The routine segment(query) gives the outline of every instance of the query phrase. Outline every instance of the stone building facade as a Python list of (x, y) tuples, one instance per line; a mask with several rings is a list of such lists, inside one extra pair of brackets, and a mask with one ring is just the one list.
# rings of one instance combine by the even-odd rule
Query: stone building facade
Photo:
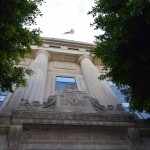
[(32, 69), (35, 73), (31, 76), (27, 76), (28, 86), (26, 87), (20, 87), (13, 92), (8, 94), (0, 108), (0, 150), (143, 150), (149, 148), (150, 133), (149, 129), (141, 125), (139, 120), (131, 114), (126, 112), (122, 106), (119, 100), (106, 81), (100, 81), (98, 78), (101, 73), (103, 73), (101, 62), (91, 56), (91, 51), (95, 46), (94, 44), (60, 39), (48, 38), (42, 38), (43, 42), (43, 47), (32, 46), (33, 52), (27, 56), (19, 65)]

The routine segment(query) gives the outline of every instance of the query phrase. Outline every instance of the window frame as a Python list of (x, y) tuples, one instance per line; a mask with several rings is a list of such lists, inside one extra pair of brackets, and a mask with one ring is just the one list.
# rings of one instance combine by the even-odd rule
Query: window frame
[(61, 83), (66, 83), (70, 84), (68, 83), (76, 85), (77, 90), (78, 89), (76, 77), (70, 76), (65, 76), (57, 75), (59, 76), (55, 76), (55, 91), (57, 92), (58, 91), (67, 90), (67, 86), (65, 89), (61, 89), (61, 90), (56, 89), (57, 87), (57, 82), (61, 82), (62, 81), (57, 81), (57, 77), (59, 77), (62, 78), (60, 77), (65, 78), (71, 78), (75, 80), (75, 82), (63, 82)]
[(0, 108), (6, 99), (9, 93), (10, 92), (4, 91), (6, 92), (2, 92), (0, 89), (0, 100), (2, 96), (3, 97), (5, 97), (1, 100), (0, 101)]

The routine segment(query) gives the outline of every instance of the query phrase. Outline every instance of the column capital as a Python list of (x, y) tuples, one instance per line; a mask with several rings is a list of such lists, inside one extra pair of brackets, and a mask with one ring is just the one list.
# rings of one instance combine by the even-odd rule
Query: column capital
[(47, 55), (48, 56), (48, 60), (51, 60), (51, 54), (44, 50), (42, 50), (38, 51), (35, 55), (35, 59), (40, 53), (43, 53)]
[(92, 59), (91, 56), (87, 55), (82, 55), (78, 57), (77, 63), (80, 64), (83, 59), (88, 58), (92, 63)]

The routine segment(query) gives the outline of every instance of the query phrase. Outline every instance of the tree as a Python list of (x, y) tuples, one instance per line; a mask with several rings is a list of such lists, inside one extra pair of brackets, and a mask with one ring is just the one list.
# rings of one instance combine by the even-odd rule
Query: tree
[(34, 43), (34, 44), (39, 45), (41, 44), (39, 34), (40, 36), (40, 29), (32, 29), (32, 31), (29, 27), (33, 24), (36, 24), (35, 19), (37, 16), (42, 15), (38, 7), (38, 5), (42, 4), (43, 0), (2, 0), (0, 3), (1, 4), (0, 11), (0, 89), (4, 91), (6, 90), (11, 91), (14, 84), (17, 87), (21, 86), (25, 86), (26, 84), (25, 74), (31, 75), (32, 71), (30, 69), (26, 69), (22, 67), (17, 66), (24, 57), (25, 55), (26, 54), (32, 51), (30, 45)]
[(144, 110), (150, 114), (150, 52), (150, 1), (148, 0), (95, 0), (95, 5), (89, 13), (93, 15), (94, 21), (92, 25), (94, 25), (96, 29), (102, 29), (105, 33), (96, 37), (96, 41), (97, 47), (93, 50), (93, 54), (97, 57), (101, 59), (105, 67), (104, 69), (108, 71), (105, 75), (101, 75), (100, 79), (110, 78), (121, 90), (124, 94), (126, 99), (130, 104), (130, 108), (133, 110), (143, 111)]

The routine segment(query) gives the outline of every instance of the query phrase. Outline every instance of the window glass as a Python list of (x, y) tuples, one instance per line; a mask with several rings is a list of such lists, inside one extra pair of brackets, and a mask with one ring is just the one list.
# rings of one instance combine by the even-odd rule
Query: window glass
[[(125, 111), (130, 112), (129, 107), (129, 103), (126, 102), (124, 96), (120, 91), (118, 88), (112, 81), (109, 80), (107, 81), (110, 86), (120, 101), (121, 102), (123, 107), (124, 107)], [(150, 118), (150, 115), (146, 113), (143, 111), (144, 112), (139, 112), (135, 111), (134, 113), (140, 118), (138, 119), (145, 119)]]
[(2, 92), (0, 89), (0, 106), (1, 106), (6, 97), (8, 93), (9, 92)]
[(115, 84), (111, 81), (109, 80), (107, 81), (110, 86), (120, 101), (123, 103), (125, 102), (125, 100), (124, 96), (120, 91), (116, 85), (117, 84)]
[(55, 89), (56, 91), (63, 90), (67, 89), (69, 86), (70, 85), (75, 85), (77, 87), (76, 81), (75, 78), (71, 77), (62, 77), (58, 76), (60, 77), (56, 77), (56, 85)]

